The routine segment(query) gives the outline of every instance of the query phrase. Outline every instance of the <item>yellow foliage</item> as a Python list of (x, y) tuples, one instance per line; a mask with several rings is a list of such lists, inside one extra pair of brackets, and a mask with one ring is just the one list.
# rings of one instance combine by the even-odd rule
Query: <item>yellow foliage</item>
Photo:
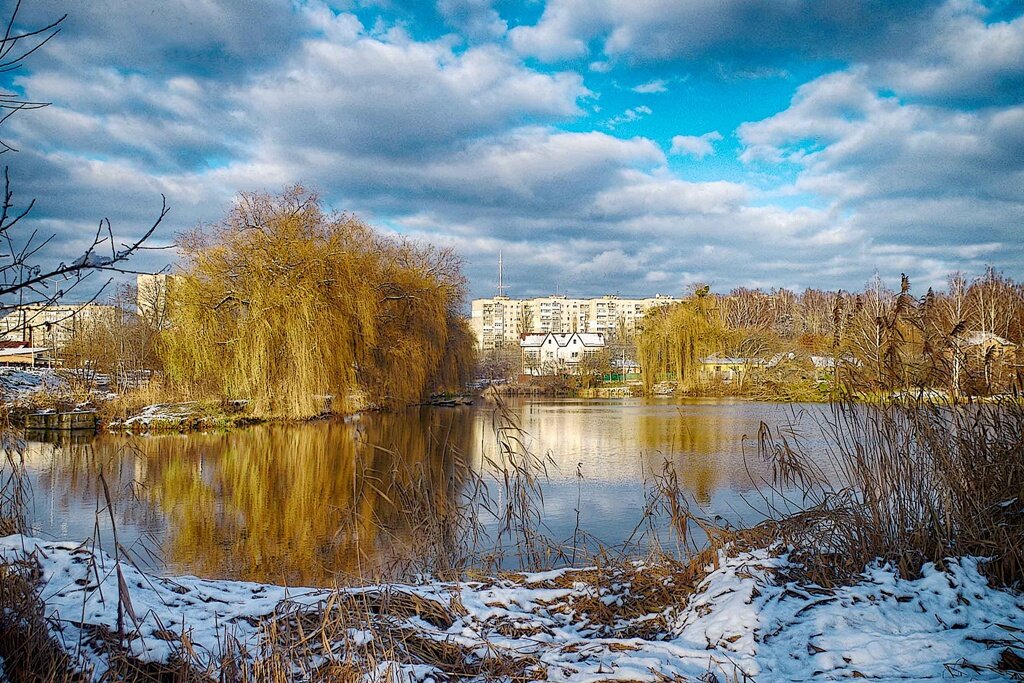
[(654, 384), (664, 379), (675, 379), (679, 391), (691, 390), (699, 381), (701, 359), (721, 350), (727, 333), (714, 297), (696, 296), (688, 300), (651, 311), (645, 315), (637, 343), (638, 360), (642, 368), (645, 390), (649, 392)]
[(294, 187), (277, 197), (260, 193), (242, 194), (225, 220), (210, 229), (196, 231), (178, 241), (186, 261), (169, 292), (171, 325), (163, 348), (168, 376), (200, 395), (250, 399), (254, 414), (304, 418), (323, 412), (328, 396), (335, 411), (350, 410), (358, 394), (385, 408), (408, 403), (433, 390), (457, 387), (465, 378), (461, 363), (471, 362), (472, 346), (459, 313), (464, 298), (465, 282), (455, 253), (381, 235), (351, 215), (324, 213), (316, 196)]

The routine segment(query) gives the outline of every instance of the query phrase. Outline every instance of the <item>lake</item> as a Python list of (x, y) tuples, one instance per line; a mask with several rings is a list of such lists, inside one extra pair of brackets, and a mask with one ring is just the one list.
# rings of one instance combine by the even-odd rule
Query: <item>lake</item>
[(499, 539), (504, 552), (490, 555), (494, 566), (513, 568), (530, 563), (516, 552), (525, 538), (548, 565), (579, 561), (598, 548), (643, 550), (654, 542), (675, 543), (664, 510), (648, 510), (648, 493), (657, 483), (674, 481), (705, 516), (738, 525), (761, 521), (769, 470), (756, 454), (759, 425), (810, 424), (823, 408), (733, 400), (615, 399), (535, 399), (507, 401), (505, 415), (489, 404), (452, 408), (420, 407), (390, 414), (373, 413), (309, 423), (260, 425), (226, 432), (136, 437), (106, 434), (83, 440), (29, 441), (26, 456), (32, 493), (29, 533), (46, 538), (96, 542), (112, 553), (114, 535), (138, 565), (161, 572), (301, 585), (327, 585), (356, 576), (390, 576), (458, 564), (459, 549), (471, 544), (482, 554), (500, 543), (494, 538), (507, 526), (513, 531)]

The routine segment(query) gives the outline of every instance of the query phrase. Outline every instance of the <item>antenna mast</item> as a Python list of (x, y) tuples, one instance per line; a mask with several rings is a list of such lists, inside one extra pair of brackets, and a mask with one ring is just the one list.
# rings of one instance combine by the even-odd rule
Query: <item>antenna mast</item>
[(503, 268), (502, 253), (499, 249), (498, 275), (498, 279), (497, 296), (505, 296), (505, 287), (503, 284)]

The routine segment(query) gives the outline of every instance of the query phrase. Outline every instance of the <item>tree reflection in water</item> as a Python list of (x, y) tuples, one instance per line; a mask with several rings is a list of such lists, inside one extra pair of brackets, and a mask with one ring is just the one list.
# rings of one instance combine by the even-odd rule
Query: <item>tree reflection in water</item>
[(413, 569), (428, 557), (453, 564), (461, 520), (459, 491), (469, 472), (463, 461), (472, 417), (464, 410), (436, 411), (421, 409), (394, 415), (372, 415), (354, 421), (256, 427), (215, 434), (170, 435), (130, 439), (105, 434), (88, 443), (64, 443), (61, 448), (38, 446), (49, 451), (51, 462), (39, 482), (54, 493), (61, 491), (57, 504), (97, 499), (97, 476), (101, 469), (111, 485), (120, 522), (138, 522), (153, 514), (166, 520), (161, 550), (168, 569), (210, 576), (298, 585), (331, 584), (339, 573), (369, 577)]

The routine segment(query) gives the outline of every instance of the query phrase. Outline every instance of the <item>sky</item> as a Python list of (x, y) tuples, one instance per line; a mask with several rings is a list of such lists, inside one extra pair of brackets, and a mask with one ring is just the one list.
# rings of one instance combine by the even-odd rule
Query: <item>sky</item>
[[(331, 2), (282, 0), (126, 2), (111, 0), (33, 0), (22, 5), (18, 25), (35, 28), (67, 13), (61, 33), (16, 71), (0, 75), (0, 86), (52, 106), (9, 118), (0, 136), (19, 151), (5, 155), (18, 205), (37, 199), (28, 227), (56, 236), (42, 256), (45, 261), (71, 260), (81, 253), (104, 216), (122, 238), (142, 233), (158, 214), (163, 193), (172, 209), (152, 242), (167, 245), (183, 230), (222, 219), (239, 191), (279, 191), (295, 182), (318, 191), (328, 207), (353, 213), (379, 229), (454, 248), (462, 255), (473, 298), (495, 294), (499, 250), (509, 295), (678, 295), (700, 282), (722, 293), (734, 287), (859, 289), (876, 272), (895, 287), (905, 272), (917, 291), (942, 286), (950, 271), (981, 272), (987, 263), (1024, 281), (1024, 1), (794, 0), (472, 0)], [(173, 260), (173, 251), (145, 253), (135, 265), (155, 270)]]

